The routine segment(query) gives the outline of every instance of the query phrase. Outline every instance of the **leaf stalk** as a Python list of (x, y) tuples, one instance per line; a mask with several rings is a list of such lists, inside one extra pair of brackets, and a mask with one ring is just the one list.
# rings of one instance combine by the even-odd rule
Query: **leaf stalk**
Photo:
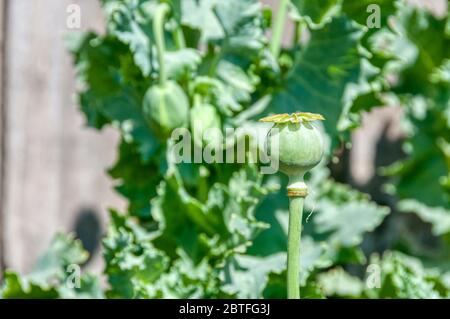
[(156, 10), (155, 17), (153, 21), (153, 32), (154, 32), (157, 51), (159, 67), (159, 80), (160, 86), (164, 86), (167, 80), (167, 76), (166, 71), (164, 60), (165, 51), (164, 26), (164, 20), (166, 15), (170, 9), (169, 5), (165, 3), (160, 3)]
[(280, 51), (281, 45), (282, 36), (284, 28), (285, 22), (285, 18), (287, 11), (289, 0), (281, 0), (279, 6), (276, 18), (273, 29), (272, 37), (270, 45), (270, 49), (272, 53), (275, 57), (278, 57)]
[(289, 214), (288, 237), (287, 274), (287, 295), (288, 299), (300, 299), (300, 255), (301, 243), (302, 221), (304, 198), (307, 194), (307, 187), (303, 180), (303, 171), (301, 174), (295, 175), (289, 177), (288, 193), (289, 199)]

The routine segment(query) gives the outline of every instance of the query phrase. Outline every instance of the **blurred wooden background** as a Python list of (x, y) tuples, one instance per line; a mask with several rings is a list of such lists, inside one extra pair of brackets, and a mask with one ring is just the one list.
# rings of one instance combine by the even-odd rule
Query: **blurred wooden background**
[(122, 202), (114, 192), (104, 170), (114, 162), (117, 136), (112, 130), (100, 133), (84, 128), (84, 119), (74, 101), (75, 84), (71, 58), (66, 52), (63, 39), (65, 33), (73, 31), (67, 27), (66, 21), (69, 15), (67, 9), (69, 4), (78, 4), (81, 9), (81, 29), (103, 30), (103, 15), (97, 0), (0, 0), (1, 24), (0, 40), (2, 44), (1, 59), (1, 114), (0, 118), (1, 150), (0, 163), (2, 167), (0, 205), (0, 255), (2, 267), (27, 272), (58, 231), (77, 231), (82, 233), (88, 247), (95, 252), (90, 267), (101, 268), (97, 244), (100, 233), (104, 232), (108, 206), (121, 206)]
[[(100, 272), (102, 265), (99, 250), (99, 238), (104, 231), (107, 217), (107, 206), (124, 207), (124, 202), (112, 191), (112, 185), (104, 170), (114, 162), (117, 136), (111, 129), (100, 133), (84, 128), (84, 119), (74, 102), (75, 82), (71, 59), (64, 48), (63, 39), (64, 34), (71, 31), (66, 25), (68, 4), (78, 4), (81, 9), (81, 30), (94, 29), (101, 32), (104, 27), (103, 15), (97, 0), (0, 0), (0, 216), (0, 271), (7, 267), (23, 272), (29, 271), (38, 256), (45, 249), (56, 232), (77, 231), (94, 254), (88, 268)], [(358, 184), (365, 184), (373, 177), (374, 147), (387, 124), (391, 123), (399, 113), (398, 109), (386, 108), (366, 116), (363, 127), (354, 133), (354, 146), (350, 154), (351, 166), (351, 180)], [(399, 134), (394, 128), (387, 131), (388, 138), (397, 139)], [(287, 41), (291, 38), (292, 28), (287, 28), (284, 36)], [(277, 0), (264, 0), (266, 4), (276, 7)], [(445, 1), (435, 0), (424, 3), (445, 3)]]

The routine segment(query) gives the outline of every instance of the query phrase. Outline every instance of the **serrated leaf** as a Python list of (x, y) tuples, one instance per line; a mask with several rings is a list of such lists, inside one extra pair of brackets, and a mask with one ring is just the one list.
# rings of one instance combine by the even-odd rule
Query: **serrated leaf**
[(284, 271), (286, 262), (286, 254), (280, 253), (265, 257), (257, 257), (241, 255), (236, 256), (231, 264), (227, 268), (227, 276), (229, 280), (225, 281), (223, 289), (228, 293), (237, 297), (238, 298), (249, 298), (254, 299), (259, 298), (266, 286), (269, 279), (269, 274), (279, 274)]
[[(417, 94), (422, 93), (426, 93), (434, 88), (429, 87), (430, 74), (444, 62), (444, 60), (450, 58), (450, 37), (445, 31), (446, 19), (442, 18), (436, 18), (430, 13), (424, 10), (419, 10), (410, 6), (405, 5), (401, 5), (397, 17), (396, 31), (399, 33), (399, 41), (405, 39), (412, 48), (414, 54), (407, 60), (403, 70), (400, 75), (400, 84), (396, 91), (404, 93), (409, 91), (413, 91)], [(400, 58), (404, 54), (400, 46), (396, 53)]]
[(143, 285), (148, 285), (156, 281), (159, 277), (168, 268), (168, 258), (151, 244), (151, 237), (143, 238), (141, 234), (145, 234), (146, 230), (133, 221), (129, 220), (124, 216), (112, 211), (113, 224), (109, 227), (108, 233), (103, 242), (106, 265), (105, 273), (107, 274), (111, 289), (108, 293), (108, 297), (135, 298), (139, 296), (139, 292)]
[(331, 18), (335, 14), (339, 11), (338, 0), (321, 0), (317, 1), (297, 0), (292, 0), (292, 3), (297, 10), (297, 14), (306, 19), (306, 20), (311, 26), (316, 28)]
[(57, 288), (50, 286), (44, 286), (40, 283), (35, 283), (26, 279), (21, 278), (17, 273), (7, 271), (4, 275), (4, 282), (0, 290), (0, 294), (2, 298), (9, 299), (25, 299), (29, 298), (36, 299), (55, 299), (59, 297), (58, 293)]
[(359, 245), (362, 240), (362, 235), (366, 232), (373, 231), (381, 222), (388, 213), (389, 209), (385, 207), (381, 207), (369, 202), (351, 202), (341, 205), (337, 205), (327, 200), (323, 200), (317, 204), (316, 208), (319, 212), (315, 213), (314, 222), (316, 225), (316, 230), (320, 233), (331, 233), (328, 241), (337, 242), (344, 246), (352, 246)]
[(380, 267), (376, 274), (372, 272), (373, 275), (380, 276), (380, 287), (370, 289), (366, 289), (366, 294), (373, 297), (384, 298), (405, 298), (412, 299), (435, 298), (446, 297), (447, 293), (442, 297), (436, 288), (436, 281), (439, 275), (428, 269), (424, 268), (419, 260), (409, 256), (396, 252), (386, 252), (381, 259), (375, 255), (371, 258), (371, 264)]
[(201, 57), (200, 53), (196, 50), (189, 48), (185, 48), (180, 50), (167, 52), (164, 57), (166, 65), (166, 71), (168, 77), (176, 80), (180, 79), (185, 74), (189, 72), (195, 71), (201, 61)]
[(125, 44), (129, 46), (136, 64), (141, 69), (143, 76), (148, 76), (152, 69), (151, 51), (152, 51), (152, 26), (150, 13), (154, 11), (155, 2), (143, 1), (144, 0), (132, 1), (110, 0), (103, 0), (103, 8), (108, 16), (107, 25), (108, 33), (116, 37)]
[(343, 0), (342, 3), (342, 12), (343, 12), (357, 22), (362, 25), (367, 26), (368, 22), (375, 22), (375, 19), (370, 19), (369, 21), (370, 16), (375, 18), (379, 18), (380, 25), (376, 27), (373, 27), (373, 31), (387, 26), (388, 17), (394, 14), (396, 10), (395, 5), (396, 0), (362, 0), (358, 1), (348, 0)]
[(121, 195), (127, 198), (129, 202), (128, 209), (129, 213), (144, 219), (150, 218), (150, 199), (156, 195), (156, 187), (159, 182), (160, 176), (157, 164), (152, 162), (144, 163), (142, 161), (136, 145), (122, 141), (119, 147), (119, 154), (117, 162), (109, 169), (108, 173), (115, 181), (115, 188)]
[(322, 273), (317, 276), (318, 285), (326, 296), (349, 297), (359, 297), (364, 290), (364, 286), (362, 281), (357, 277), (352, 276), (346, 272), (341, 268), (335, 268), (323, 273)]
[(224, 32), (213, 10), (215, 6), (219, 1), (217, 0), (180, 0), (181, 16), (181, 20), (183, 24), (195, 29), (199, 29), (201, 32), (201, 39), (205, 42), (209, 40), (221, 38), (224, 36)]
[(73, 274), (68, 267), (74, 265), (81, 267), (87, 260), (88, 254), (83, 248), (80, 241), (74, 239), (73, 235), (68, 235), (58, 234), (53, 240), (48, 250), (42, 254), (30, 273), (22, 276), (12, 271), (6, 271), (4, 282), (0, 290), (0, 295), (4, 298), (19, 298), (17, 299), (32, 298), (44, 299), (53, 298), (102, 298), (103, 294), (101, 291), (99, 281), (90, 274), (84, 274), (80, 273), (80, 287), (69, 287), (68, 282), (73, 279), (69, 277)]
[(324, 122), (327, 131), (335, 142), (338, 132), (352, 126), (351, 119), (347, 117), (353, 100), (360, 95), (372, 91), (370, 81), (378, 71), (365, 60), (359, 49), (359, 41), (363, 34), (362, 29), (352, 21), (344, 17), (336, 17), (331, 22), (321, 29), (312, 31), (310, 40), (306, 47), (297, 54), (295, 65), (283, 85), (283, 89), (276, 93), (268, 110), (275, 113), (310, 112), (321, 114), (328, 120)]
[[(443, 179), (448, 175), (449, 170), (448, 161), (450, 155), (445, 153), (442, 147), (446, 137), (450, 135), (450, 127), (447, 126), (446, 120), (442, 115), (437, 106), (432, 100), (427, 100), (429, 106), (434, 107), (425, 113), (424, 118), (415, 118), (411, 115), (410, 119), (414, 125), (415, 131), (408, 141), (409, 150), (407, 152), (411, 156), (403, 161), (394, 164), (388, 174), (394, 176), (395, 192), (401, 199), (415, 199), (431, 207), (449, 207), (450, 203), (450, 190), (446, 189)], [(423, 185), (427, 185), (427, 191), (423, 192)]]
[(398, 204), (398, 209), (403, 212), (409, 213), (410, 212), (415, 212), (422, 220), (431, 224), (432, 226), (432, 230), (434, 235), (438, 236), (446, 234), (450, 232), (450, 210), (446, 209), (442, 207), (430, 207), (423, 204), (413, 199), (403, 199)]
[(86, 88), (79, 95), (79, 100), (83, 111), (87, 117), (88, 125), (101, 129), (106, 124), (114, 124), (118, 126), (125, 140), (137, 143), (143, 160), (148, 160), (159, 147), (159, 143), (151, 131), (142, 114), (141, 102), (147, 86), (145, 81), (140, 73), (136, 71), (136, 67), (131, 60), (130, 53), (125, 46), (116, 40), (107, 37), (100, 38), (93, 34), (88, 34), (85, 38), (83, 43), (74, 54), (79, 78)]
[(214, 8), (214, 12), (216, 15), (219, 22), (223, 29), (224, 37), (220, 42), (224, 50), (240, 55), (253, 51), (261, 49), (263, 46), (265, 39), (262, 27), (263, 27), (263, 22), (261, 12), (261, 5), (259, 1), (255, 0), (231, 0), (227, 1), (220, 1)]

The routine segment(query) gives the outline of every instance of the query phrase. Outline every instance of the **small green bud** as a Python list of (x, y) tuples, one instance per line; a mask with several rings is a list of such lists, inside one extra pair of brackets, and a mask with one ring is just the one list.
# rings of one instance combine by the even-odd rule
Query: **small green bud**
[(162, 85), (156, 85), (151, 87), (144, 96), (143, 107), (143, 112), (146, 120), (156, 133), (164, 137), (168, 137), (175, 128), (187, 127), (189, 112), (189, 104), (187, 96), (179, 85), (173, 81), (168, 81)]

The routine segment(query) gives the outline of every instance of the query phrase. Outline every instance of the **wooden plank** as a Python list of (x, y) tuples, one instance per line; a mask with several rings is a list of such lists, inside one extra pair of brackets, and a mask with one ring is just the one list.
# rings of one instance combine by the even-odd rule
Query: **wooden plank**
[(5, 72), (3, 64), (4, 58), (4, 40), (5, 26), (4, 19), (5, 15), (4, 13), (6, 5), (4, 0), (0, 0), (0, 281), (2, 278), (4, 267), (4, 253), (3, 244), (4, 246), (3, 236), (4, 232), (3, 211), (2, 207), (4, 191), (3, 187), (4, 183), (4, 168), (3, 164), (4, 152), (4, 127), (3, 123), (5, 119), (3, 90), (4, 84), (3, 77), (4, 79), (4, 72)]
[[(20, 271), (28, 271), (38, 256), (45, 249), (56, 232), (73, 230), (78, 216), (84, 211), (96, 211), (95, 216), (87, 215), (87, 227), (95, 226), (97, 219), (104, 226), (107, 206), (122, 207), (122, 201), (113, 193), (111, 183), (104, 172), (106, 167), (114, 163), (117, 135), (111, 130), (100, 134), (92, 130), (83, 129), (84, 119), (74, 103), (73, 94), (75, 90), (74, 75), (70, 57), (64, 48), (63, 35), (70, 31), (66, 25), (68, 4), (78, 4), (81, 9), (81, 29), (94, 28), (101, 30), (103, 25), (103, 17), (98, 1), (84, 0), (43, 0), (37, 1), (15, 0), (10, 2), (8, 13), (6, 60), (8, 71), (6, 79), (8, 100), (5, 106), (7, 115), (6, 136), (6, 180), (4, 210), (5, 261), (7, 266)], [(102, 266), (98, 252), (93, 261), (97, 270)]]
[(377, 154), (379, 143), (385, 141), (383, 146), (388, 148), (387, 141), (392, 145), (397, 145), (398, 151), (391, 151), (381, 155), (386, 161), (387, 159), (398, 160), (401, 155), (401, 148), (398, 147), (398, 141), (404, 138), (404, 134), (402, 134), (400, 122), (403, 115), (403, 109), (398, 106), (391, 106), (380, 108), (374, 108), (371, 112), (365, 113), (360, 127), (352, 132), (352, 146), (350, 150), (350, 165), (349, 178), (353, 184), (359, 187), (364, 187), (373, 181), (376, 177), (376, 170), (381, 163), (376, 163)]

